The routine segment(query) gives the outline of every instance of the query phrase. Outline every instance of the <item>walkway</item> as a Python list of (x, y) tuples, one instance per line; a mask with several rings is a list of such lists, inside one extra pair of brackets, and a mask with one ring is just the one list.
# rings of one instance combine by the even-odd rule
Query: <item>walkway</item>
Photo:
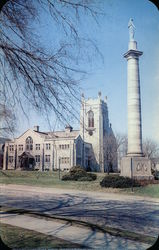
[(12, 207), (20, 209), (30, 210), (59, 217), (68, 219), (71, 218), (80, 221), (84, 221), (102, 226), (109, 226), (132, 232), (136, 232), (140, 234), (149, 235), (157, 238), (159, 230), (159, 199), (153, 198), (134, 196), (126, 195), (115, 193), (84, 192), (76, 190), (71, 190), (52, 188), (33, 187), (18, 185), (0, 185), (1, 192), (0, 193), (0, 200), (2, 206)]
[(73, 226), (69, 223), (63, 223), (53, 220), (37, 218), (30, 216), (14, 214), (4, 213), (6, 212), (1, 212), (0, 219), (1, 223), (3, 223), (31, 230), (56, 237), (75, 243), (86, 246), (85, 248), (97, 249), (120, 250), (143, 250), (147, 249), (150, 245), (125, 239), (120, 237), (111, 236), (110, 234), (105, 233), (78, 226)]

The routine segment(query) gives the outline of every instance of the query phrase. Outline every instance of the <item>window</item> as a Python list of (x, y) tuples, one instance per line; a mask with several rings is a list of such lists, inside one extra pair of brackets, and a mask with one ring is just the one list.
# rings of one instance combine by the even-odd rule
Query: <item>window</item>
[(69, 149), (69, 144), (65, 144), (63, 145), (59, 145), (59, 148), (62, 149)]
[(36, 144), (36, 150), (40, 150), (40, 144)]
[(50, 143), (47, 143), (46, 146), (46, 150), (50, 150), (51, 146)]
[(88, 127), (92, 127), (90, 128), (94, 127), (94, 115), (93, 111), (90, 110), (88, 113)]
[(9, 163), (13, 163), (13, 156), (10, 156), (8, 157)]
[(33, 150), (33, 139), (29, 136), (28, 138), (27, 136), (26, 143), (26, 150)]
[(61, 164), (69, 164), (70, 158), (68, 157), (62, 157), (61, 160)]
[(9, 145), (9, 151), (12, 151), (10, 152), (14, 151), (14, 145)]
[(35, 162), (38, 163), (40, 162), (40, 155), (35, 155)]
[(19, 151), (23, 151), (23, 145), (18, 145), (18, 147)]
[(45, 162), (50, 162), (50, 155), (45, 155)]

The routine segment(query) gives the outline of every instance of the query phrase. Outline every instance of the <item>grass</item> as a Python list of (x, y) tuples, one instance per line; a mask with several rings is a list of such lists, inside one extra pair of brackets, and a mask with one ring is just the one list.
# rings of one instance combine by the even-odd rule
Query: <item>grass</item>
[[(9, 170), (7, 171), (0, 171), (0, 183), (3, 184), (14, 184), (29, 185), (33, 186), (50, 187), (62, 188), (75, 189), (91, 191), (100, 191), (101, 189), (99, 182), (102, 180), (104, 175), (100, 173), (97, 174), (97, 179), (94, 181), (83, 181), (85, 182), (79, 181), (65, 181), (59, 180), (58, 172), (42, 172), (22, 171), (15, 171)], [(66, 172), (61, 172), (61, 177), (66, 174)]]
[[(159, 198), (159, 184), (153, 184), (142, 187), (138, 187), (134, 188), (134, 192), (132, 194), (131, 189), (132, 188), (123, 189), (105, 188), (101, 188), (100, 183), (100, 182), (104, 177), (107, 173), (96, 173), (98, 178), (94, 181), (65, 181), (59, 180), (58, 176), (58, 172), (44, 172), (20, 171), (8, 170), (6, 171), (0, 171), (0, 183), (3, 184), (10, 184), (27, 185), (34, 186), (47, 187), (69, 189), (74, 189), (86, 191), (92, 191), (109, 192), (113, 192), (127, 194), (146, 196), (157, 198)], [(65, 173), (61, 172), (61, 178)]]
[(2, 242), (1, 243), (1, 249), (5, 249), (5, 247), (9, 247), (11, 249), (38, 249), (38, 250), (42, 249), (69, 248), (84, 248), (78, 244), (72, 243), (71, 242), (56, 238), (56, 237), (46, 235), (38, 232), (38, 233), (32, 230), (25, 229), (14, 226), (4, 224), (0, 223), (0, 234)]
[[(146, 196), (154, 198), (159, 198), (159, 184), (150, 184), (150, 185), (138, 187), (134, 188), (134, 193), (135, 195)], [(131, 193), (131, 189), (129, 187), (126, 191), (126, 189), (122, 190), (127, 193)]]

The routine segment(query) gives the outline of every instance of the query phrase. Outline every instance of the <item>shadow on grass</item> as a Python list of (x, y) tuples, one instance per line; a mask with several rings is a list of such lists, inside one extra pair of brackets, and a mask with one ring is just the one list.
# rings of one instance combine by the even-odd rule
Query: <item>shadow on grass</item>
[(1, 238), (1, 246), (0, 250), (19, 249), (55, 249), (60, 248), (77, 249), (86, 248), (82, 245), (74, 243), (55, 237), (47, 235), (31, 230), (29, 230), (13, 226), (4, 224), (1, 224), (1, 230), (0, 228)]

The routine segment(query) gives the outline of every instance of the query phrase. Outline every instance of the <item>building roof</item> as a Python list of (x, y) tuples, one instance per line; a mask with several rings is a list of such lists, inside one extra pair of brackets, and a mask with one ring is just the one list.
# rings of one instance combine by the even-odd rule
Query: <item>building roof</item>
[(38, 131), (32, 130), (35, 132), (39, 134), (45, 135), (49, 135), (48, 134), (47, 132)]
[[(46, 135), (48, 135), (48, 133), (39, 131), (35, 131), (34, 129), (29, 129), (27, 130), (19, 136), (16, 138), (14, 139), (19, 139), (21, 137), (26, 133), (31, 130), (36, 133), (40, 135), (40, 136), (45, 138)], [(13, 140), (12, 142), (14, 142)]]
[(67, 139), (71, 138), (74, 139), (78, 136), (80, 131), (78, 130), (73, 130), (69, 132), (67, 131), (59, 131), (51, 132), (47, 132), (48, 136), (46, 136), (47, 139), (56, 138), (66, 138), (64, 139), (69, 138)]
[(31, 152), (25, 152), (27, 151), (24, 152), (18, 157), (23, 158), (34, 158), (34, 156), (29, 153)]
[[(17, 138), (15, 139), (19, 139), (22, 136), (27, 132), (30, 130), (31, 130), (35, 133), (41, 137), (45, 138), (44, 139), (44, 140), (51, 139), (70, 139), (68, 138), (72, 139), (76, 139), (79, 136), (80, 132), (80, 130), (73, 130), (71, 126), (66, 126), (65, 130), (61, 131), (48, 131), (50, 132), (37, 131), (33, 129), (29, 129), (26, 131), (21, 135)], [(14, 141), (9, 141), (12, 143), (14, 143)]]

